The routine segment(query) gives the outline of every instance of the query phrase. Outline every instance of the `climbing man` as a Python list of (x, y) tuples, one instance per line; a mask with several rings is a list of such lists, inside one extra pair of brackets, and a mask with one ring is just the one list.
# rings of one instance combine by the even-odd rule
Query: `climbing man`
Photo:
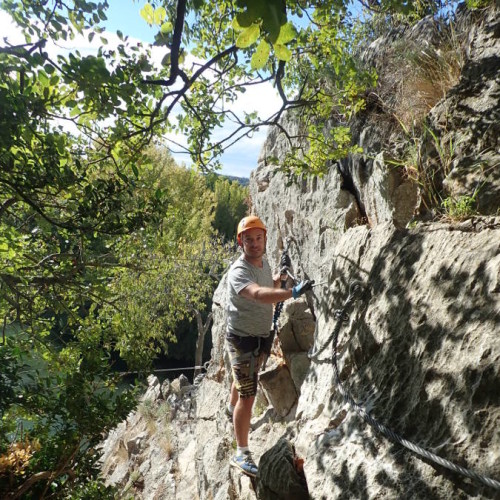
[[(230, 464), (251, 477), (255, 477), (258, 469), (252, 458), (249, 448), (248, 439), (253, 404), (257, 390), (258, 371), (270, 353), (273, 336), (271, 330), (273, 315), (273, 304), (291, 298), (297, 298), (312, 288), (313, 281), (306, 280), (290, 289), (280, 288), (280, 272), (273, 276), (269, 264), (264, 256), (266, 250), (267, 230), (262, 221), (257, 216), (247, 216), (240, 221), (237, 230), (237, 240), (243, 254), (232, 264), (228, 273), (228, 318), (226, 338), (226, 346), (231, 364), (233, 379), (229, 403), (225, 412), (232, 418), (237, 446), (236, 454), (232, 458)], [(290, 264), (288, 256), (280, 262), (282, 275)]]

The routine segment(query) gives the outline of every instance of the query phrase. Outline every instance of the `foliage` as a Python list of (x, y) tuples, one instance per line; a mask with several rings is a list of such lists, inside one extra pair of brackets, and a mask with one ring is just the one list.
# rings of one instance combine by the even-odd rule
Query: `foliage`
[[(0, 430), (3, 445), (0, 451), (0, 489), (3, 493), (15, 491), (18, 496), (29, 493), (40, 499), (47, 493), (60, 494), (70, 485), (74, 487), (87, 482), (97, 475), (96, 461), (98, 457), (95, 449), (101, 438), (101, 433), (111, 429), (117, 422), (125, 417), (132, 407), (133, 401), (132, 394), (115, 392), (113, 378), (108, 376), (105, 364), (100, 364), (100, 368), (91, 364), (99, 364), (99, 360), (91, 360), (94, 352), (80, 360), (78, 371), (72, 371), (46, 342), (47, 349), (41, 352), (32, 342), (30, 352), (22, 353), (23, 369), (23, 379), (16, 384), (16, 400), (2, 409), (2, 424)], [(2, 348), (18, 352), (30, 343), (22, 334), (17, 334), (13, 349), (8, 345)], [(58, 363), (52, 368), (51, 363)]]
[[(404, 177), (418, 185), (421, 194), (422, 202), (428, 211), (439, 210), (444, 207), (442, 203), (444, 190), (443, 182), (452, 169), (453, 162), (456, 158), (457, 144), (452, 135), (444, 133), (441, 137), (428, 125), (417, 126), (407, 129), (403, 122), (399, 122), (405, 133), (405, 141), (403, 149), (399, 157), (385, 160), (388, 164), (402, 169)], [(425, 149), (426, 155), (421, 154)]]
[[(345, 119), (362, 107), (362, 93), (372, 79), (358, 70), (352, 50), (352, 22), (347, 0), (316, 2), (247, 0), (214, 2), (178, 0), (144, 5), (141, 13), (146, 22), (158, 28), (155, 45), (164, 50), (163, 67), (152, 66), (151, 48), (134, 46), (121, 34), (117, 47), (110, 45), (98, 25), (106, 16), (106, 3), (95, 3), (79, 0), (70, 8), (59, 0), (46, 3), (25, 3), (20, 10), (14, 0), (3, 0), (3, 8), (10, 12), (26, 34), (28, 45), (7, 48), (3, 51), (12, 61), (18, 76), (16, 94), (39, 96), (40, 100), (27, 103), (38, 107), (43, 117), (59, 117), (79, 129), (88, 140), (100, 144), (100, 158), (111, 158), (136, 151), (154, 135), (160, 136), (169, 131), (187, 135), (189, 152), (200, 167), (207, 168), (227, 146), (264, 124), (277, 124), (284, 111), (299, 106), (312, 106), (321, 117), (342, 118), (340, 125), (345, 127)], [(264, 120), (248, 110), (237, 116), (230, 106), (249, 87), (273, 79), (284, 104), (277, 112)], [(97, 34), (102, 43), (96, 55), (64, 54), (53, 55), (51, 42), (69, 40), (82, 35), (92, 41)], [(430, 9), (421, 7), (425, 2), (382, 0), (378, 6), (388, 15), (395, 12), (425, 14)], [(217, 141), (211, 138), (213, 132), (229, 120), (235, 124), (229, 136)], [(337, 146), (345, 154), (349, 145), (343, 134), (337, 134), (325, 143), (330, 147)], [(64, 150), (64, 140), (56, 134), (53, 149)], [(334, 84), (329, 90), (317, 88), (332, 77)], [(321, 141), (319, 131), (310, 130), (308, 139)], [(105, 119), (112, 114), (114, 124), (111, 128)], [(310, 19), (308, 24), (298, 20)]]
[[(192, 319), (195, 311), (204, 311), (229, 254), (222, 243), (216, 238), (212, 225), (216, 208), (214, 194), (208, 189), (202, 176), (194, 171), (174, 165), (167, 152), (155, 149), (149, 152), (153, 167), (142, 177), (148, 186), (153, 182), (153, 191), (161, 190), (163, 195), (172, 200), (165, 212), (162, 220), (157, 226), (147, 227), (122, 241), (120, 252), (125, 268), (110, 281), (109, 287), (115, 298), (113, 302), (104, 304), (99, 313), (100, 320), (108, 325), (116, 342), (115, 347), (132, 368), (143, 371), (149, 368), (156, 354), (168, 354), (168, 344), (177, 342), (179, 333), (178, 327), (181, 322)], [(189, 344), (186, 338), (182, 342)]]
[(246, 215), (249, 210), (249, 192), (248, 187), (241, 186), (237, 181), (231, 181), (227, 179), (218, 177), (215, 181), (213, 187), (216, 204), (214, 221), (213, 224), (216, 231), (228, 242), (234, 242), (236, 238), (236, 230), (238, 222)]
[(142, 264), (140, 270), (129, 269), (111, 284), (119, 300), (119, 309), (105, 305), (100, 315), (102, 320), (109, 321), (117, 339), (117, 348), (122, 356), (134, 369), (147, 370), (155, 354), (168, 352), (168, 342), (177, 342), (176, 327), (182, 320), (193, 317), (195, 311), (204, 311), (208, 300), (212, 293), (228, 258), (224, 256), (223, 247), (218, 241), (205, 239), (205, 242), (193, 243), (179, 241), (176, 253), (162, 253), (162, 246), (141, 253)]
[(349, 153), (359, 152), (360, 148), (352, 144), (348, 123), (353, 116), (364, 108), (364, 94), (367, 89), (375, 85), (376, 77), (374, 72), (363, 68), (358, 57), (352, 49), (357, 33), (353, 25), (346, 20), (347, 13), (344, 6), (335, 8), (330, 1), (325, 5), (317, 8), (311, 17), (312, 21), (310, 26), (301, 31), (298, 41), (301, 48), (298, 58), (293, 58), (290, 64), (290, 75), (284, 78), (289, 87), (300, 86), (299, 99), (308, 105), (296, 112), (303, 128), (302, 133), (292, 136), (283, 131), (291, 146), (290, 151), (282, 166), (285, 171), (293, 175), (299, 175), (303, 173), (322, 174), (326, 172), (331, 162), (344, 157)]
[(443, 200), (441, 204), (445, 212), (445, 216), (454, 221), (461, 221), (469, 218), (477, 214), (477, 197), (478, 191), (476, 190), (472, 196), (468, 195), (449, 197)]
[[(203, 311), (221, 270), (225, 267), (223, 247), (213, 239), (214, 195), (207, 188), (203, 176), (176, 165), (165, 151), (152, 150), (144, 157), (140, 175), (130, 187), (122, 205), (124, 212), (131, 207), (141, 207), (145, 215), (140, 222), (150, 221), (134, 230), (111, 235), (68, 228), (63, 235), (79, 242), (70, 255), (79, 260), (64, 268), (60, 245), (69, 246), (69, 241), (61, 241), (56, 228), (47, 224), (29, 207), (18, 202), (16, 215), (9, 208), (2, 223), (6, 234), (11, 235), (2, 264), (2, 313), (8, 323), (7, 345), (1, 348), (2, 364), (2, 442), (21, 448), (25, 440), (35, 436), (41, 447), (27, 456), (20, 475), (14, 465), (0, 472), (0, 488), (28, 488), (42, 496), (48, 492), (46, 482), (50, 474), (51, 493), (61, 495), (66, 490), (68, 473), (76, 492), (80, 480), (88, 484), (97, 473), (94, 449), (104, 433), (126, 416), (134, 403), (133, 393), (119, 390), (118, 379), (109, 372), (117, 352), (132, 367), (145, 371), (160, 350), (167, 351), (168, 342), (176, 341), (176, 326), (183, 318), (193, 317), (193, 311)], [(149, 217), (148, 208), (161, 201), (162, 212)], [(35, 471), (40, 484), (29, 482)], [(19, 267), (9, 272), (13, 262), (19, 262)], [(20, 423), (27, 432), (19, 437)], [(54, 203), (61, 203), (57, 193), (53, 198)], [(26, 374), (19, 380), (19, 367)], [(5, 457), (11, 452), (4, 448)]]
[(465, 4), (466, 4), (469, 9), (477, 9), (484, 8), (493, 3), (493, 0), (466, 0)]
[(370, 2), (367, 15), (367, 22), (363, 23), (364, 36), (370, 41), (380, 37), (388, 36), (392, 31), (404, 29), (413, 25), (427, 16), (438, 17), (450, 12), (454, 12), (460, 1), (454, 0), (418, 0), (411, 3), (411, 8), (401, 8), (394, 5), (397, 2), (393, 2), (393, 9), (391, 8), (374, 5), (374, 2)]
[[(151, 48), (135, 46), (119, 32), (120, 42), (116, 47), (110, 45), (98, 25), (106, 16), (106, 3), (95, 3), (79, 0), (67, 9), (60, 0), (44, 3), (27, 3), (19, 10), (13, 0), (3, 0), (3, 8), (10, 12), (26, 33), (28, 44), (3, 51), (13, 62), (21, 95), (41, 96), (41, 100), (29, 102), (45, 117), (59, 117), (81, 131), (87, 140), (99, 143), (100, 159), (133, 154), (154, 135), (167, 139), (166, 132), (176, 132), (188, 137), (188, 150), (197, 164), (204, 168), (217, 164), (217, 158), (226, 147), (265, 124), (278, 124), (284, 110), (301, 108), (305, 114), (303, 140), (312, 143), (308, 154), (296, 149), (288, 164), (288, 170), (318, 173), (325, 169), (324, 161), (338, 158), (358, 149), (351, 144), (347, 125), (349, 118), (364, 107), (363, 93), (374, 84), (374, 73), (362, 70), (355, 48), (367, 40), (356, 36), (358, 28), (347, 0), (332, 0), (321, 2), (247, 0), (215, 2), (187, 1), (146, 3), (140, 13), (145, 21), (158, 28), (155, 45), (165, 52), (161, 68), (152, 66)], [(274, 79), (283, 106), (273, 115), (263, 119), (249, 109), (237, 116), (230, 106), (248, 88)], [(409, 20), (436, 12), (444, 2), (391, 0), (369, 3), (375, 13), (392, 20), (398, 13)], [(97, 34), (102, 41), (96, 55), (60, 54), (54, 57), (50, 42), (68, 40), (82, 35), (92, 41)], [(212, 139), (213, 132), (229, 121), (234, 125), (227, 137), (217, 140)], [(56, 134), (53, 139), (54, 149), (64, 150), (64, 137)], [(332, 126), (325, 130), (319, 123), (329, 120)], [(110, 128), (106, 117), (113, 115), (113, 124)]]

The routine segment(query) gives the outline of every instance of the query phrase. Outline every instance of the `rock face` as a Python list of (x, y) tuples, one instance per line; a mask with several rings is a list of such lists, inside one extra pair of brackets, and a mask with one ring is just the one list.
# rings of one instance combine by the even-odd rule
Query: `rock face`
[[(268, 226), (268, 259), (276, 267), (283, 247), (288, 244), (295, 276), (322, 282), (302, 299), (287, 302), (280, 319), (279, 340), (264, 373), (251, 424), (250, 445), (261, 470), (255, 483), (228, 466), (234, 445), (232, 425), (224, 414), (230, 386), (230, 371), (223, 347), (225, 323), (225, 278), (215, 292), (212, 360), (205, 376), (196, 387), (177, 380), (162, 387), (154, 376), (138, 411), (116, 429), (104, 444), (103, 473), (109, 483), (116, 484), (124, 495), (147, 499), (337, 499), (443, 499), (498, 498), (500, 491), (422, 458), (386, 438), (357, 414), (343, 396), (335, 376), (331, 337), (337, 324), (334, 313), (347, 298), (351, 281), (360, 282), (363, 291), (339, 330), (336, 361), (341, 382), (356, 403), (378, 421), (410, 441), (446, 459), (499, 482), (500, 473), (500, 217), (483, 215), (460, 222), (430, 222), (408, 225), (419, 202), (419, 190), (389, 169), (379, 135), (361, 127), (365, 147), (375, 151), (374, 159), (352, 158), (332, 167), (323, 178), (308, 178), (287, 187), (284, 175), (264, 159), (271, 154), (280, 158), (286, 151), (276, 130), (270, 132), (250, 184), (254, 210)], [(471, 135), (463, 143), (463, 153), (448, 178), (456, 192), (466, 192), (476, 169), (467, 169), (467, 159), (478, 146), (490, 157), (498, 156), (498, 91), (499, 65), (480, 68), (500, 54), (498, 10), (486, 11), (470, 31), (470, 59), (464, 66), (462, 79), (432, 111), (429, 119), (439, 123), (443, 108), (450, 110), (454, 133), (469, 129), (463, 120), (465, 92), (469, 94), (475, 123), (491, 123), (487, 134)], [(498, 167), (488, 174), (483, 214), (499, 213)], [(311, 359), (307, 354), (310, 348), (321, 353)], [(490, 102), (481, 112), (483, 96)], [(353, 184), (346, 189), (346, 178)]]
[[(450, 192), (456, 195), (472, 194), (477, 189), (480, 212), (487, 214), (497, 213), (500, 190), (500, 169), (498, 168), (500, 160), (500, 80), (499, 76), (500, 58), (499, 44), (500, 32), (500, 22), (497, 9), (490, 9), (485, 16), (478, 19), (469, 33), (466, 56), (469, 62), (464, 66), (459, 82), (431, 112), (428, 119), (439, 138), (438, 155), (446, 150), (450, 151), (450, 172), (444, 182)], [(436, 149), (435, 143), (429, 147)]]

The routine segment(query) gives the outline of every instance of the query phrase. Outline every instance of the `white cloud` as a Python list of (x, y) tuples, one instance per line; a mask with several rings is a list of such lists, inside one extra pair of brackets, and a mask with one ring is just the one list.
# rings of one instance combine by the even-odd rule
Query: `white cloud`
[(0, 25), (2, 28), (2, 32), (0, 36), (1, 41), (0, 45), (7, 45), (4, 41), (8, 42), (8, 44), (15, 45), (21, 44), (25, 42), (24, 38), (18, 27), (14, 23), (9, 15), (4, 11), (0, 10)]

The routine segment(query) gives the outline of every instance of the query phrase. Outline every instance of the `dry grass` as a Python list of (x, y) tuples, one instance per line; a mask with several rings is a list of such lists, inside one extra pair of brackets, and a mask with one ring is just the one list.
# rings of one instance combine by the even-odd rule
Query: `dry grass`
[(443, 98), (450, 89), (458, 83), (461, 74), (463, 63), (463, 57), (457, 47), (447, 47), (440, 49), (428, 47), (407, 54), (409, 63), (402, 70), (401, 80), (398, 85), (394, 109), (394, 114), (402, 125), (406, 129), (421, 123), (433, 107)]
[(436, 25), (436, 31), (440, 34), (434, 36), (434, 40), (412, 40), (404, 37), (394, 42), (384, 52), (384, 60), (378, 71), (379, 75), (377, 93), (385, 112), (394, 117), (406, 134), (410, 130), (420, 126), (429, 112), (447, 93), (454, 86), (458, 83), (465, 61), (465, 34), (468, 28), (462, 23), (458, 29), (452, 24), (447, 24), (443, 21)]
[[(442, 210), (442, 183), (451, 170), (455, 157), (457, 145), (446, 133), (437, 135), (426, 123), (426, 118), (433, 107), (447, 95), (450, 90), (459, 82), (465, 62), (465, 50), (468, 19), (464, 18), (459, 25), (442, 22), (430, 30), (429, 40), (420, 38), (418, 42), (404, 37), (391, 44), (384, 52), (384, 61), (379, 70), (380, 75), (377, 90), (385, 117), (393, 117), (392, 141), (396, 140), (402, 146), (393, 151), (395, 159), (391, 163), (403, 169), (403, 176), (418, 185), (421, 193), (421, 204), (428, 210)], [(427, 150), (431, 145), (435, 151), (434, 159), (428, 158)]]
[(149, 435), (154, 435), (157, 429), (156, 423), (157, 413), (157, 408), (155, 402), (150, 400), (144, 400), (138, 407), (138, 411), (144, 420), (147, 431)]
[(168, 459), (174, 458), (173, 457), (175, 453), (175, 447), (172, 439), (171, 432), (166, 430), (163, 434), (160, 439), (160, 446), (164, 453), (167, 458)]

